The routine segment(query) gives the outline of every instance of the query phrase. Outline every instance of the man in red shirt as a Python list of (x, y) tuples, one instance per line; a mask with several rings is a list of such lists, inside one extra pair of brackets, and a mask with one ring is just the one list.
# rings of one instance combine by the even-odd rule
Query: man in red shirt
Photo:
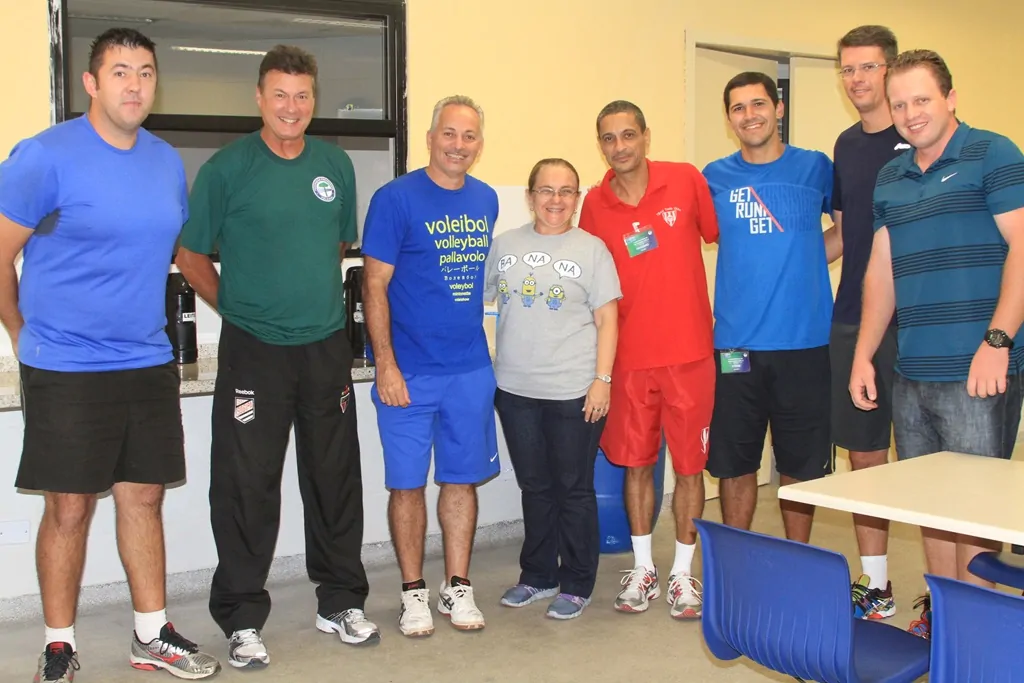
[(602, 151), (610, 167), (601, 184), (587, 194), (581, 212), (579, 226), (602, 239), (614, 257), (623, 293), (619, 308), (619, 337), (611, 391), (611, 406), (601, 443), (608, 460), (626, 468), (625, 503), (630, 524), (635, 562), (614, 605), (618, 611), (643, 613), (660, 594), (657, 571), (652, 558), (651, 536), (654, 501), (654, 472), (663, 429), (676, 475), (673, 503), (677, 540), (667, 597), (673, 618), (700, 618), (701, 596), (698, 582), (690, 575), (697, 534), (692, 519), (701, 517), (705, 501), (703, 478), (714, 395), (713, 323), (701, 246), (718, 240), (718, 226), (709, 189), (701, 173), (691, 164), (649, 161), (645, 155), (651, 137), (641, 110), (630, 102), (616, 101), (607, 105), (598, 115), (597, 126)]

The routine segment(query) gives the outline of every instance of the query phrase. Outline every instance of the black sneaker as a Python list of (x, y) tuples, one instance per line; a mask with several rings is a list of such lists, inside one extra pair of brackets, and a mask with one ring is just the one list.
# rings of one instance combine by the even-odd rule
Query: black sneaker
[(32, 683), (54, 682), (59, 683), (73, 683), (75, 672), (79, 669), (79, 662), (69, 643), (49, 643), (40, 658), (37, 672)]

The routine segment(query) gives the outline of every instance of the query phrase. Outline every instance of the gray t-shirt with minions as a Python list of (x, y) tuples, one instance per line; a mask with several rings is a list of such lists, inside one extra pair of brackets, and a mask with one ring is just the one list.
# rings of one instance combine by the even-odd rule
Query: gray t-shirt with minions
[(507, 392), (535, 399), (568, 400), (584, 396), (595, 377), (597, 350), (597, 332), (593, 311), (621, 296), (620, 285), (612, 257), (600, 239), (578, 228), (556, 235), (541, 235), (529, 224), (496, 237), (486, 262), (484, 300), (497, 302), (499, 314), (496, 335), (497, 356), (495, 366), (498, 387)]

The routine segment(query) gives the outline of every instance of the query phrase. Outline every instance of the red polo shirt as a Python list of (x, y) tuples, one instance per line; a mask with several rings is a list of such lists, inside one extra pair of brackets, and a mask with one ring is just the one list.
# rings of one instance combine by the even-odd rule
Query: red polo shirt
[[(609, 170), (601, 184), (586, 194), (578, 226), (603, 240), (613, 256), (620, 280), (623, 296), (619, 304), (619, 337), (615, 366), (616, 370), (626, 371), (678, 365), (703, 359), (713, 354), (713, 321), (700, 242), (717, 243), (719, 232), (710, 191), (702, 174), (692, 164), (648, 161), (649, 185), (638, 206), (631, 206), (618, 199), (609, 185), (615, 171)], [(641, 231), (653, 230), (658, 247), (631, 257), (624, 239), (635, 233), (635, 222)]]

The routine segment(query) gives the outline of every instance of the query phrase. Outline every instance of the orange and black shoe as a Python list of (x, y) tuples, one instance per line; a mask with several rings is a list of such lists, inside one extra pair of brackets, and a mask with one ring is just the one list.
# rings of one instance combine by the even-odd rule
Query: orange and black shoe
[(920, 618), (912, 622), (907, 631), (912, 634), (926, 639), (930, 639), (931, 618), (932, 614), (931, 612), (930, 595), (926, 594), (917, 600), (914, 604), (914, 609), (921, 608), (921, 613)]

